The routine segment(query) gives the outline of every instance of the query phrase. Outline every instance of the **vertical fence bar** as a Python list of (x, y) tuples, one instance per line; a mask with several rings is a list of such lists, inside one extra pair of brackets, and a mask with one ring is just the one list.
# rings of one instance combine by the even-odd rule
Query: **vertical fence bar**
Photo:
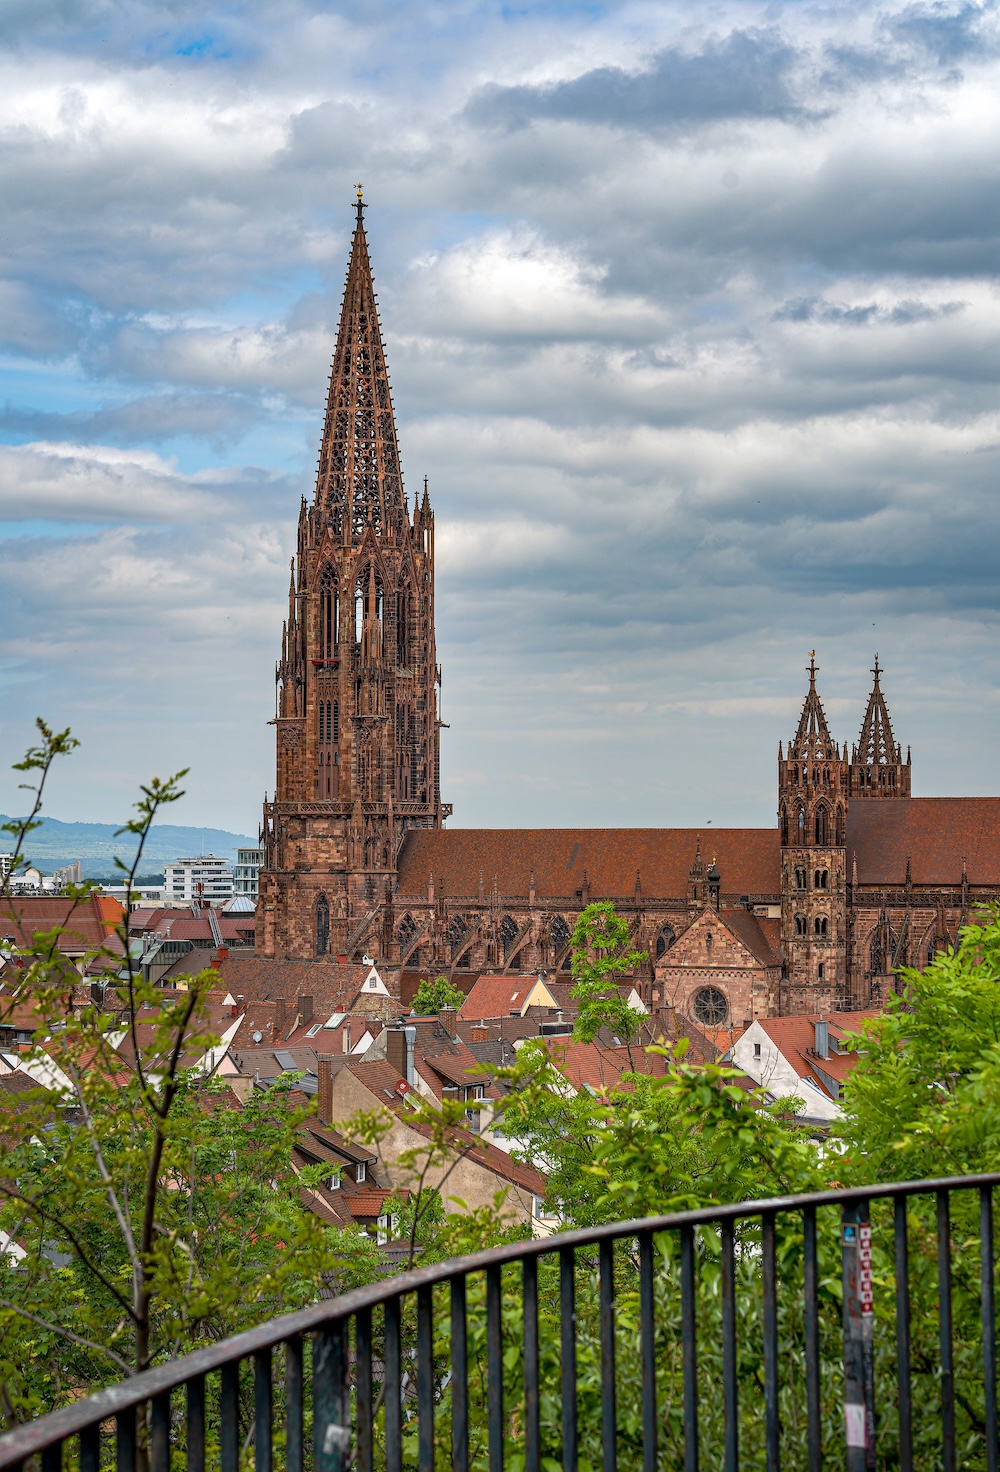
[(136, 1460), (136, 1408), (129, 1408), (116, 1416), (116, 1472), (135, 1472)]
[(696, 1338), (695, 1283), (695, 1248), (694, 1229), (690, 1224), (680, 1227), (681, 1307), (681, 1322), (684, 1422), (684, 1472), (698, 1472), (699, 1451), (698, 1442), (697, 1347)]
[(737, 1342), (734, 1227), (731, 1220), (722, 1222), (720, 1230), (723, 1386), (724, 1404), (724, 1472), (739, 1472)]
[(268, 1348), (254, 1354), (254, 1460), (255, 1472), (272, 1472), (273, 1455), (272, 1382), (272, 1350)]
[(763, 1338), (766, 1472), (780, 1472), (779, 1374), (775, 1234), (775, 1216), (772, 1211), (762, 1215), (762, 1324)]
[(841, 1230), (842, 1260), (842, 1303), (844, 1354), (844, 1417), (847, 1472), (870, 1472), (875, 1466), (875, 1447), (871, 1232), (868, 1200), (847, 1203), (842, 1207)]
[(913, 1472), (911, 1359), (909, 1269), (907, 1217), (908, 1197), (897, 1196), (894, 1203), (895, 1301), (897, 1362), (897, 1394), (899, 1437), (899, 1460), (900, 1472)]
[(533, 1255), (523, 1259), (523, 1362), (525, 1453), (525, 1472), (540, 1472), (541, 1443), (540, 1438), (538, 1306), (538, 1258)]
[(577, 1472), (578, 1455), (577, 1440), (576, 1332), (575, 1297), (575, 1250), (570, 1247), (560, 1249), (560, 1305), (561, 1375), (562, 1462), (563, 1472)]
[(640, 1324), (642, 1379), (643, 1472), (657, 1472), (656, 1354), (655, 1341), (655, 1307), (653, 1265), (654, 1240), (652, 1232), (642, 1232), (639, 1237), (640, 1283)]
[(386, 1472), (401, 1472), (402, 1463), (401, 1408), (401, 1298), (397, 1296), (386, 1302), (384, 1313), (384, 1415), (386, 1458)]
[(356, 1431), (356, 1472), (373, 1472), (373, 1380), (372, 1357), (372, 1310), (369, 1306), (358, 1310), (355, 1321), (355, 1409)]
[(600, 1320), (602, 1442), (602, 1472), (617, 1472), (616, 1366), (614, 1283), (614, 1242), (603, 1239), (599, 1245), (599, 1286)]
[(99, 1472), (100, 1466), (100, 1424), (95, 1424), (86, 1427), (80, 1432), (79, 1441), (79, 1472)]
[(351, 1440), (347, 1381), (348, 1369), (348, 1320), (342, 1319), (324, 1325), (313, 1333), (312, 1358), (314, 1472), (342, 1472), (348, 1466)]
[(204, 1472), (205, 1466), (205, 1375), (194, 1375), (186, 1382), (186, 1456), (185, 1460), (186, 1472)]
[(450, 1280), (452, 1399), (452, 1472), (468, 1472), (469, 1462), (467, 1311), (466, 1278), (462, 1275), (457, 1275)]
[(489, 1472), (503, 1472), (504, 1454), (504, 1430), (502, 1336), (502, 1268), (498, 1265), (492, 1265), (486, 1269), (488, 1426), (489, 1456)]
[(434, 1370), (433, 1347), (434, 1320), (433, 1285), (425, 1284), (417, 1290), (417, 1366), (418, 1440), (418, 1472), (434, 1472)]
[(982, 1320), (986, 1462), (987, 1472), (997, 1472), (1000, 1467), (1000, 1452), (998, 1446), (996, 1376), (997, 1371), (993, 1229), (993, 1195), (991, 1186), (981, 1186), (980, 1193), (981, 1316)]
[(818, 1297), (818, 1255), (816, 1206), (806, 1206), (803, 1210), (803, 1273), (807, 1440), (807, 1458), (808, 1472), (822, 1472), (822, 1436), (820, 1390), (820, 1351)]
[(285, 1472), (304, 1472), (304, 1401), (303, 1340), (301, 1335), (296, 1335), (285, 1341), (285, 1415), (286, 1437)]
[(942, 1460), (943, 1472), (955, 1472), (955, 1398), (952, 1317), (952, 1294), (950, 1248), (950, 1204), (948, 1190), (941, 1190), (936, 1192), (939, 1319), (939, 1351), (941, 1376)]
[(221, 1372), (220, 1399), (220, 1472), (239, 1472), (239, 1360), (223, 1365)]
[(169, 1472), (170, 1460), (169, 1435), (170, 1417), (170, 1392), (165, 1392), (153, 1397), (150, 1404), (150, 1472)]
[(62, 1456), (63, 1442), (59, 1441), (43, 1450), (41, 1460), (42, 1472), (62, 1472)]

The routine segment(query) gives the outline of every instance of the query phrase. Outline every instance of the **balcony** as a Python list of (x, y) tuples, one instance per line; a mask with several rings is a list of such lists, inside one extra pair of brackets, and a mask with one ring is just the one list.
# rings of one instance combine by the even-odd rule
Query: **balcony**
[(523, 1242), (405, 1273), (269, 1323), (79, 1400), (0, 1439), (0, 1472), (40, 1455), (42, 1471), (115, 1471), (324, 1472), (433, 1472), (435, 1465), (461, 1472), (577, 1472), (583, 1463), (606, 1472), (723, 1469), (901, 1468), (998, 1468), (993, 1223), (994, 1174), (788, 1197), (619, 1223)]

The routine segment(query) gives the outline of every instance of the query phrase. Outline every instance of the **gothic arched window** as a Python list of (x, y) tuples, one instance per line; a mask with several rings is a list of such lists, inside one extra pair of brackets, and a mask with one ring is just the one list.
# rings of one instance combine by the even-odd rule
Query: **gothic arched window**
[(781, 837), (781, 842), (782, 846), (787, 846), (789, 834), (788, 817), (787, 808), (783, 805), (781, 809), (780, 819)]
[(869, 968), (871, 975), (883, 974), (885, 967), (885, 955), (882, 940), (881, 927), (877, 927), (872, 935), (869, 947)]
[(816, 936), (826, 936), (828, 932), (828, 922), (826, 917), (817, 916), (814, 921), (814, 932)]
[(843, 807), (838, 806), (836, 814), (836, 837), (835, 841), (838, 846), (843, 846), (846, 840), (845, 835), (845, 817)]
[(550, 938), (554, 951), (558, 954), (569, 941), (571, 932), (569, 926), (562, 915), (556, 915), (551, 922), (550, 931)]
[(819, 889), (826, 890), (828, 886), (828, 870), (824, 869), (817, 869), (814, 874), (814, 888)]
[(326, 955), (329, 947), (330, 925), (330, 915), (329, 906), (325, 896), (321, 896), (317, 902), (316, 909), (316, 956)]
[(805, 815), (804, 808), (800, 807), (797, 816), (798, 840), (800, 844), (804, 843), (805, 825)]
[(509, 915), (505, 915), (501, 923), (501, 938), (503, 943), (505, 958), (509, 953), (510, 949), (517, 936), (518, 928), (516, 923), (513, 918)]
[(794, 920), (796, 936), (804, 936), (806, 933), (806, 921), (804, 916), (800, 915), (796, 915)]
[(329, 659), (334, 657), (339, 641), (339, 592), (333, 570), (328, 563), (323, 569), (320, 576), (319, 625), (319, 656), (324, 659)]
[(405, 948), (410, 942), (417, 931), (417, 924), (411, 914), (407, 913), (402, 918), (397, 928), (397, 933), (401, 948)]
[(659, 959), (673, 944), (676, 938), (675, 932), (669, 924), (665, 923), (661, 928), (656, 941), (656, 958)]
[(509, 962), (509, 970), (520, 972), (522, 968), (522, 959), (523, 953), (519, 951)]
[(460, 914), (452, 917), (447, 928), (447, 936), (450, 954), (453, 957), (466, 937), (468, 926), (464, 917)]
[(404, 585), (397, 591), (396, 608), (396, 642), (397, 662), (400, 667), (405, 668), (410, 665), (410, 633), (409, 629), (410, 611), (410, 595), (408, 587)]
[(795, 871), (795, 887), (800, 890), (806, 888), (807, 882), (807, 871), (803, 868), (797, 868)]
[(819, 846), (825, 846), (828, 840), (828, 816), (826, 807), (822, 804), (816, 809), (815, 826), (816, 844)]

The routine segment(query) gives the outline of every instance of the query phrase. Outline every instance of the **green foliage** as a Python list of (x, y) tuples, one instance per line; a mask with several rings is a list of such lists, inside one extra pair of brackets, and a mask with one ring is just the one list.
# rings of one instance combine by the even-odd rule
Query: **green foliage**
[(592, 1043), (604, 1028), (628, 1048), (631, 1066), (633, 1044), (641, 1030), (643, 1017), (629, 1006), (618, 990), (617, 979), (624, 973), (632, 971), (646, 959), (646, 954), (630, 948), (628, 922), (620, 918), (610, 900), (588, 905), (580, 914), (571, 936), (571, 970), (575, 983), (570, 994), (579, 1007), (573, 1035), (577, 1041)]
[(846, 1151), (842, 1171), (845, 1180), (902, 1179), (1000, 1169), (1000, 923), (995, 916), (962, 930), (956, 949), (939, 955), (926, 971), (905, 970), (901, 996), (889, 996), (885, 1014), (864, 1022), (855, 1044), (860, 1055), (844, 1092), (844, 1118), (836, 1132)]
[[(59, 953), (60, 927), (29, 936), (22, 925), (17, 989), (4, 1000), (6, 1011), (30, 1000), (37, 1023), (34, 1054), (26, 1062), (38, 1087), (0, 1090), (0, 1136), (5, 1144), (0, 1186), (0, 1233), (17, 1247), (0, 1255), (0, 1414), (8, 1427), (83, 1392), (315, 1299), (321, 1285), (350, 1286), (376, 1275), (374, 1244), (358, 1235), (325, 1228), (304, 1201), (318, 1171), (293, 1171), (292, 1149), (305, 1112), (289, 1105), (289, 1082), (251, 1096), (243, 1110), (211, 1073), (218, 1040), (210, 1028), (205, 995), (218, 978), (202, 971), (178, 997), (166, 996), (141, 980), (130, 955), (126, 928), (84, 957), (83, 967), (104, 989), (105, 1007), (80, 1003), (81, 975)], [(39, 721), (42, 740), (17, 768), (39, 773), (32, 813), (13, 827), (19, 853), (36, 822), (52, 761), (76, 746), (68, 732), (54, 733)], [(130, 886), (156, 813), (179, 798), (181, 774), (143, 787), (133, 818), (121, 829), (138, 839), (134, 865), (124, 873)], [(90, 893), (87, 885), (74, 888), (65, 929), (73, 929), (72, 905)]]
[(446, 977), (442, 975), (433, 980), (422, 979), (414, 996), (412, 1006), (414, 1013), (419, 1016), (435, 1015), (445, 1008), (450, 1008), (458, 1012), (465, 1001), (465, 994)]

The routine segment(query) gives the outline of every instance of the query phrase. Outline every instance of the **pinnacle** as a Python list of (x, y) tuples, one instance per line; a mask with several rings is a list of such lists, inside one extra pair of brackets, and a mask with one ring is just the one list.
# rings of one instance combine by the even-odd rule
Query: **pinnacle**
[(816, 674), (819, 667), (815, 661), (815, 651), (810, 651), (808, 669), (809, 687), (795, 736), (790, 744), (788, 755), (797, 759), (814, 757), (825, 758), (836, 755), (836, 748), (830, 733), (826, 717), (816, 686)]
[(862, 724), (857, 749), (857, 760), (864, 765), (894, 765), (897, 760), (897, 748), (885, 699), (880, 687), (879, 677), (882, 672), (876, 654), (873, 670), (874, 682)]

